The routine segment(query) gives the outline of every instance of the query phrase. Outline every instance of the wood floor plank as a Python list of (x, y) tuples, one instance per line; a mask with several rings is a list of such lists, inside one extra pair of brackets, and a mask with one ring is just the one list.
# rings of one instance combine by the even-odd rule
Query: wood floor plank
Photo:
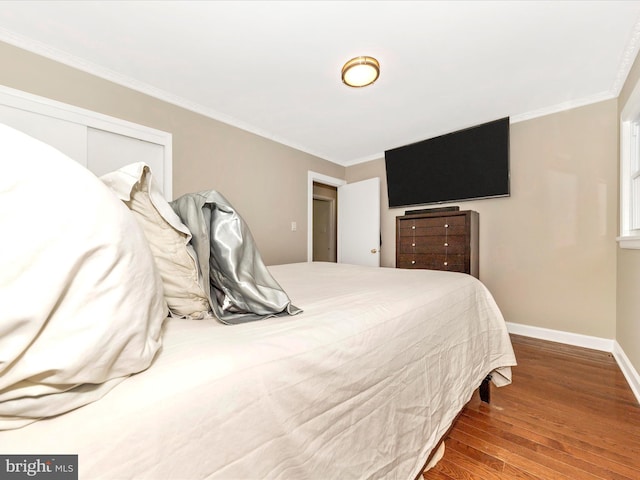
[(467, 408), (461, 417), (461, 421), (469, 421), (479, 425), (484, 429), (493, 427), (507, 432), (518, 433), (531, 439), (548, 449), (557, 451), (593, 465), (597, 468), (603, 468), (615, 474), (628, 478), (638, 476), (637, 470), (626, 465), (632, 459), (604, 449), (598, 445), (593, 445), (559, 432), (543, 429), (538, 425), (524, 423), (510, 422), (498, 419), (490, 419), (478, 412)]
[[(484, 424), (478, 428), (500, 438), (506, 442), (509, 442), (530, 450), (535, 455), (542, 455), (545, 459), (552, 459), (563, 464), (560, 469), (564, 469), (565, 473), (570, 474), (576, 469), (585, 473), (585, 478), (593, 477), (609, 480), (624, 480), (630, 477), (626, 475), (632, 471), (628, 468), (621, 472), (614, 468), (609, 468), (600, 462), (592, 462), (582, 456), (569, 453), (563, 444), (548, 442), (543, 438), (537, 437), (534, 432), (522, 429), (508, 429), (497, 426)], [(461, 418), (459, 423), (466, 424), (471, 429), (477, 429), (475, 422), (470, 422), (468, 418)]]
[(504, 462), (496, 458), (470, 446), (451, 438), (446, 445), (446, 450), (456, 452), (460, 455), (472, 459), (475, 464), (480, 464), (497, 472), (502, 472), (504, 468)]
[(445, 459), (443, 457), (433, 469), (437, 472), (442, 473), (446, 475), (451, 478), (458, 480), (474, 480), (474, 473), (471, 472), (463, 468), (454, 461), (449, 458)]
[[(468, 405), (464, 413), (482, 415), (485, 422), (500, 419), (510, 423), (544, 435), (552, 439), (573, 445), (592, 455), (599, 455), (624, 464), (632, 464), (637, 458), (637, 444), (633, 442), (621, 442), (621, 438), (611, 439), (603, 432), (599, 431), (585, 432), (578, 426), (551, 420), (542, 413), (529, 409), (517, 401), (510, 404), (505, 403), (504, 399), (500, 399), (500, 406), (494, 405), (489, 407), (477, 401), (475, 406)], [(593, 438), (598, 438), (598, 442), (594, 442)]]
[(441, 469), (437, 464), (436, 468), (429, 470), (429, 479), (432, 480), (455, 480), (455, 478), (448, 475), (442, 472)]
[(502, 470), (503, 462), (500, 462), (500, 468), (497, 470), (492, 468), (481, 462), (477, 462), (472, 458), (454, 449), (449, 449), (447, 460), (466, 472), (464, 473), (470, 477), (468, 478), (474, 478), (480, 475), (485, 480), (502, 480)]
[(461, 414), (445, 440), (446, 449), (443, 459), (431, 470), (422, 474), (425, 480), (448, 478), (460, 479), (595, 480), (639, 480), (640, 473), (640, 406), (611, 354), (587, 349), (513, 335), (512, 340), (519, 365), (513, 368), (513, 384), (502, 388), (493, 388), (491, 405), (481, 403), (476, 393)]
[(523, 471), (512, 465), (505, 464), (503, 472), (503, 478), (506, 480), (548, 480), (531, 474)]
[[(564, 405), (556, 401), (552, 402), (542, 397), (529, 396), (529, 397), (505, 395), (500, 404), (502, 408), (513, 411), (517, 409), (535, 420), (559, 431), (564, 431), (578, 437), (598, 437), (601, 444), (611, 448), (619, 447), (625, 449), (625, 445), (636, 445), (639, 440), (637, 433), (638, 423), (631, 418), (618, 418), (615, 412), (607, 414), (606, 410), (599, 415), (595, 415), (579, 411), (569, 405)], [(575, 402), (579, 400), (568, 395), (566, 402)]]
[(575, 478), (558, 471), (548, 465), (550, 463), (542, 457), (535, 458), (526, 451), (517, 445), (499, 441), (499, 440), (487, 434), (476, 432), (469, 433), (464, 431), (457, 426), (449, 434), (450, 437), (467, 444), (482, 451), (487, 454), (497, 457), (506, 463), (512, 465), (521, 470), (535, 476), (546, 479), (551, 478), (559, 480), (575, 480)]
[(637, 406), (621, 409), (616, 408), (616, 400), (610, 400), (608, 407), (605, 403), (603, 408), (597, 411), (580, 406), (580, 402), (589, 402), (589, 399), (574, 395), (569, 392), (563, 397), (550, 398), (554, 396), (550, 392), (546, 395), (535, 393), (530, 393), (526, 396), (511, 393), (505, 393), (501, 400), (503, 408), (514, 408), (519, 407), (526, 412), (532, 412), (541, 416), (544, 420), (563, 428), (570, 426), (585, 433), (605, 434), (606, 438), (610, 438), (615, 441), (622, 437), (638, 437), (638, 419), (633, 409), (638, 410)]

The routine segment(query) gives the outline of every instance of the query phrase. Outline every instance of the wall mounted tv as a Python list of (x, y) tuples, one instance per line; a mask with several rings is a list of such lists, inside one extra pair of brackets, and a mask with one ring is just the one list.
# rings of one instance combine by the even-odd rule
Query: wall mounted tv
[(509, 132), (509, 117), (386, 151), (385, 156), (389, 207), (397, 207), (441, 203), (506, 196), (510, 195)]

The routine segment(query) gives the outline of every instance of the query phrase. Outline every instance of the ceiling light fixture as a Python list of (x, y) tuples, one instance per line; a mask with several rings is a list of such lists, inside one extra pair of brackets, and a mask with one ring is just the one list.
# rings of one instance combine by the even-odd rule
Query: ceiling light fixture
[(348, 61), (342, 68), (342, 80), (347, 86), (354, 87), (363, 87), (371, 84), (375, 82), (379, 76), (380, 72), (380, 67), (379, 63), (375, 58), (367, 56), (359, 56)]

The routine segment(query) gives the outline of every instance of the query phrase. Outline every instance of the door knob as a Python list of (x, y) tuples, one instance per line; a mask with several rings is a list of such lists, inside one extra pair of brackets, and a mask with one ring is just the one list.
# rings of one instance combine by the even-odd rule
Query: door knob
[(374, 248), (369, 251), (373, 254), (377, 253), (377, 249)]

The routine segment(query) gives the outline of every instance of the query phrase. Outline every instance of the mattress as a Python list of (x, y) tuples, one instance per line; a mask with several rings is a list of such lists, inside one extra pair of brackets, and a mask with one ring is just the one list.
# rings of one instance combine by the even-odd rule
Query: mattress
[(515, 359), (502, 315), (483, 283), (468, 275), (450, 272), (365, 267), (330, 263), (302, 263), (268, 267), (271, 273), (303, 313), (230, 326), (210, 320), (166, 319), (161, 350), (148, 370), (128, 378), (98, 401), (57, 417), (39, 421), (20, 429), (0, 432), (0, 454), (78, 454), (80, 479), (270, 479), (387, 478), (412, 479), (419, 474), (428, 456), (485, 376), (493, 371), (496, 385), (509, 384)]

